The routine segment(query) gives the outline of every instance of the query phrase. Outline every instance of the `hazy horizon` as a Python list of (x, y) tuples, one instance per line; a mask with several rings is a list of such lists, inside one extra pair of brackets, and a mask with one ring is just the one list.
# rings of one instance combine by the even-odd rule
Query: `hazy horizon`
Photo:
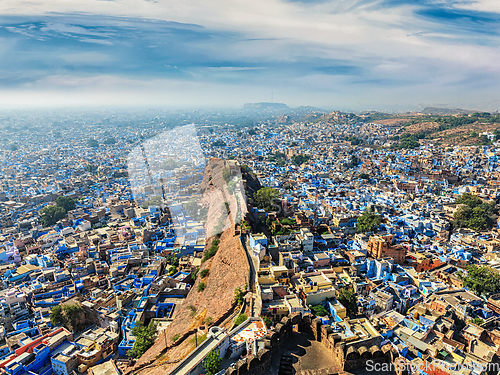
[(293, 0), (221, 1), (125, 0), (121, 1), (81, 0), (68, 1), (56, 0), (24, 2), (5, 0), (0, 3), (0, 108), (137, 106), (142, 107), (238, 108), (249, 102), (280, 102), (292, 107), (308, 105), (331, 110), (372, 110), (398, 112), (421, 109), (428, 106), (493, 111), (500, 109), (500, 48), (500, 3), (493, 0), (463, 1), (404, 0), (312, 1)]

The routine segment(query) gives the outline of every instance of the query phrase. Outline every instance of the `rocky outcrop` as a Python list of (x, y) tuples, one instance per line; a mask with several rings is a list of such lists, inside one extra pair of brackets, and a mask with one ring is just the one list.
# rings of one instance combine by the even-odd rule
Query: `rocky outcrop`
[[(239, 210), (246, 210), (246, 206), (242, 207), (242, 202), (235, 198), (236, 195), (229, 192), (223, 177), (224, 162), (219, 159), (211, 159), (202, 186), (204, 204), (209, 205), (208, 224), (214, 228), (219, 220), (223, 220), (225, 229), (220, 235), (220, 241), (218, 250), (214, 257), (202, 264), (200, 270), (210, 268), (209, 275), (202, 280), (198, 277), (183, 304), (175, 307), (178, 311), (172, 323), (159, 336), (156, 342), (137, 362), (134, 367), (125, 371), (129, 373), (145, 375), (165, 375), (181, 360), (193, 350), (194, 346), (190, 339), (198, 328), (203, 326), (208, 317), (216, 325), (220, 324), (234, 312), (236, 305), (234, 294), (235, 289), (239, 287), (243, 288), (248, 282), (249, 276), (249, 267), (246, 255), (241, 243), (239, 235), (236, 235), (233, 214)], [(198, 287), (201, 282), (206, 284), (205, 290), (199, 292)], [(206, 248), (210, 247), (213, 238), (209, 238)]]

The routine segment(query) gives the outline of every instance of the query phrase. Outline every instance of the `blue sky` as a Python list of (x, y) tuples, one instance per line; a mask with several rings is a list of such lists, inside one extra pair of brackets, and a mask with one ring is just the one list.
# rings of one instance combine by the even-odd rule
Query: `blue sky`
[(332, 109), (406, 110), (431, 105), (500, 110), (500, 0), (461, 1), (405, 0), (204, 0), (71, 0), (1, 0), (0, 5), (0, 107), (88, 105), (240, 106), (248, 102), (276, 100), (292, 106), (311, 105)]

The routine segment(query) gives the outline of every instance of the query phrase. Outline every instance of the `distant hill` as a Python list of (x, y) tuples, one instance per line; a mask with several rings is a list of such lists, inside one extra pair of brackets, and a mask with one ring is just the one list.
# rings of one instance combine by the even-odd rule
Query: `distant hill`
[(299, 113), (306, 113), (317, 112), (322, 113), (326, 113), (329, 111), (311, 106), (300, 106), (292, 109), (294, 110), (292, 111)]
[(446, 108), (432, 107), (426, 107), (421, 111), (419, 112), (423, 114), (434, 115), (456, 115), (473, 113), (476, 112), (471, 110), (457, 109), (459, 108), (453, 109)]
[(260, 102), (258, 103), (248, 103), (244, 104), (244, 109), (250, 109), (269, 110), (281, 110), (290, 108), (285, 104), (283, 103), (261, 102)]

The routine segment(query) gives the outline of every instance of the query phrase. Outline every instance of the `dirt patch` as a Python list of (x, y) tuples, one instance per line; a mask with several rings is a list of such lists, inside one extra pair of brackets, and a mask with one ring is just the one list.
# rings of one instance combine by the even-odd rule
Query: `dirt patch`
[(422, 123), (414, 124), (407, 126), (403, 128), (403, 132), (412, 134), (417, 133), (427, 133), (436, 131), (439, 127), (440, 124), (436, 122), (424, 122)]

